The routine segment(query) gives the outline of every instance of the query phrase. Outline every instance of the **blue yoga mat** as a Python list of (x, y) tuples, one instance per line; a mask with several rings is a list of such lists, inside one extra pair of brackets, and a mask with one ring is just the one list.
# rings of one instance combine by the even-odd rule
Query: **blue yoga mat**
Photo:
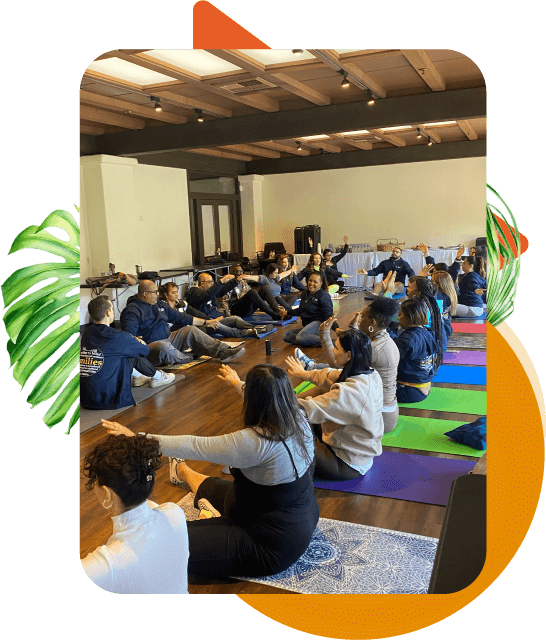
[[(239, 339), (253, 338), (256, 338), (261, 339), (268, 336), (277, 331), (277, 327), (274, 327), (272, 330), (266, 333), (259, 334), (256, 336), (243, 336)], [(211, 337), (222, 340), (223, 340), (230, 337), (228, 336), (224, 336), (220, 334), (216, 333), (211, 335)], [(266, 323), (262, 323), (260, 324), (264, 324)]]
[(456, 460), (447, 458), (383, 451), (382, 455), (375, 457), (372, 467), (365, 475), (352, 480), (336, 482), (322, 480), (315, 476), (314, 481), (315, 488), (400, 499), (409, 501), (446, 506), (448, 501), (451, 485), (455, 479), (470, 472), (476, 465), (475, 461)]
[(278, 326), (285, 326), (289, 324), (298, 320), (298, 316), (294, 316), (283, 321), (276, 321), (271, 318), (271, 316), (265, 314), (261, 315), (254, 315), (242, 318), (247, 322), (255, 325), (272, 324)]
[(486, 385), (486, 367), (468, 367), (460, 366), (442, 365), (433, 379), (434, 382), (477, 385)]

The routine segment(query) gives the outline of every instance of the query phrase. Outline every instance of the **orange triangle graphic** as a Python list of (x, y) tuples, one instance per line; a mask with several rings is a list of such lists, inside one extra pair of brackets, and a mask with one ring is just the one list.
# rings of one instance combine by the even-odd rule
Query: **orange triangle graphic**
[(207, 1), (201, 0), (194, 5), (193, 12), (193, 49), (238, 49), (242, 48), (251, 49), (264, 48), (269, 49), (269, 47)]

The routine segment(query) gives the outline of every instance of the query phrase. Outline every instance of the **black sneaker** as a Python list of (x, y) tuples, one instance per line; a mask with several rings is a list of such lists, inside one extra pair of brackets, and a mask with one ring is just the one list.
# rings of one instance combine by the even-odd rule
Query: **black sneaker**
[(221, 355), (219, 355), (220, 361), (223, 365), (224, 364), (231, 361), (236, 359), (244, 354), (245, 350), (244, 346), (241, 345), (236, 347), (229, 347), (225, 349)]
[(257, 325), (255, 328), (258, 334), (268, 333), (274, 330), (274, 326), (271, 324), (268, 324), (264, 325)]

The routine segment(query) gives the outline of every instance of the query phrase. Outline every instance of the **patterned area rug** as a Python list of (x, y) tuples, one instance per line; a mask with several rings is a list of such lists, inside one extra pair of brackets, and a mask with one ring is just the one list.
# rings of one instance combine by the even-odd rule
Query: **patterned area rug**
[[(236, 577), (240, 579), (305, 594), (426, 594), (428, 588), (438, 541), (437, 539), (367, 526), (321, 518), (307, 550), (296, 563), (281, 573), (263, 578)], [(188, 519), (195, 519), (195, 510), (189, 511), (193, 506), (193, 495), (189, 494), (178, 503), (184, 510)]]

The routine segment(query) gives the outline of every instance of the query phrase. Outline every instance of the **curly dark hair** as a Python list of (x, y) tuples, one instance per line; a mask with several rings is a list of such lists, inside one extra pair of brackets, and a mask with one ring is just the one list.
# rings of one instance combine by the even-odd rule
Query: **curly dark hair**
[(159, 299), (165, 301), (166, 297), (169, 292), (171, 288), (176, 288), (178, 292), (178, 285), (174, 282), (168, 282), (159, 286)]
[(151, 493), (154, 485), (155, 473), (162, 463), (158, 440), (141, 435), (131, 436), (111, 434), (92, 451), (85, 456), (82, 467), (82, 472), (88, 479), (86, 486), (87, 490), (92, 490), (96, 482), (101, 486), (106, 486), (114, 491), (126, 508), (133, 508), (143, 503)]
[(389, 297), (377, 297), (371, 304), (366, 307), (368, 311), (368, 316), (370, 320), (375, 320), (377, 323), (378, 330), (386, 329), (389, 325), (393, 318), (398, 312), (401, 304)]

